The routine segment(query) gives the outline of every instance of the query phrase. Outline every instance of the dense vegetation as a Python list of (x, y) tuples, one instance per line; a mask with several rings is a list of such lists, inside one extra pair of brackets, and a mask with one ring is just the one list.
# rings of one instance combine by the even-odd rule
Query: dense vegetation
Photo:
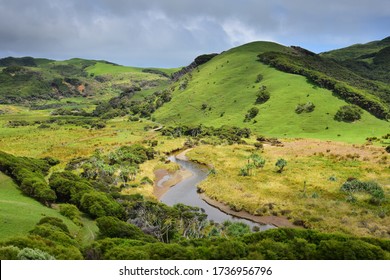
[(55, 193), (51, 190), (46, 182), (44, 177), (50, 169), (50, 166), (58, 163), (57, 161), (51, 158), (42, 159), (22, 158), (11, 155), (0, 151), (0, 171), (3, 172), (11, 177), (17, 182), (21, 189), (26, 195), (30, 196), (47, 205), (49, 205), (55, 201), (56, 197)]
[(140, 259), (153, 259), (157, 260), (166, 259), (174, 260), (191, 259), (272, 259), (278, 260), (285, 259), (325, 259), (350, 260), (359, 259), (372, 260), (389, 258), (390, 245), (388, 240), (383, 240), (364, 238), (353, 238), (348, 236), (335, 234), (326, 234), (308, 230), (284, 229), (270, 230), (263, 232), (234, 236), (234, 234), (223, 237), (196, 239), (185, 239), (170, 243), (159, 242), (144, 233), (134, 226), (111, 217), (98, 218), (97, 222), (101, 231), (101, 238), (86, 248), (82, 248), (70, 235), (67, 228), (60, 220), (48, 217), (41, 220), (28, 236), (21, 238), (14, 238), (0, 244), (0, 259), (80, 259), (84, 258), (96, 260), (119, 259), (127, 260)]
[(385, 119), (389, 118), (390, 92), (388, 87), (379, 83), (361, 77), (341, 66), (333, 61), (323, 58), (317, 55), (308, 53), (299, 48), (294, 48), (295, 52), (289, 53), (268, 52), (260, 54), (259, 58), (261, 62), (268, 64), (282, 71), (290, 73), (302, 75), (306, 77), (315, 84), (330, 90), (337, 96), (366, 110), (378, 118)]
[(333, 59), (342, 65), (361, 76), (372, 80), (376, 80), (384, 82), (388, 84), (390, 83), (390, 77), (389, 73), (390, 67), (390, 38), (388, 37), (382, 40), (371, 42), (364, 44), (358, 44), (338, 50), (322, 53), (321, 56)]

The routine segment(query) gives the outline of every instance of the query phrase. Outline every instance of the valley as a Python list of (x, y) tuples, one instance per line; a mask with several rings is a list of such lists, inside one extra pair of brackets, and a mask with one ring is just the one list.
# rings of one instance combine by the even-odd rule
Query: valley
[[(168, 69), (127, 67), (104, 61), (73, 59), (62, 61), (28, 58), (9, 58), (0, 60), (0, 207), (0, 259), (46, 258), (67, 259), (327, 259), (331, 258), (390, 259), (390, 106), (389, 102), (390, 86), (382, 69), (387, 62), (382, 50), (389, 47), (385, 38), (356, 53), (356, 47), (318, 55), (296, 47), (287, 47), (271, 42), (255, 42), (234, 48), (217, 55), (207, 55), (196, 58), (191, 67)], [(185, 164), (169, 160), (169, 156), (185, 149), (189, 161), (205, 166), (204, 176), (192, 188), (193, 195), (200, 195), (206, 202), (236, 216), (246, 216), (266, 224), (273, 220), (280, 221), (277, 228), (261, 230), (261, 225), (209, 220), (201, 208), (164, 201), (164, 195), (187, 180), (192, 180), (190, 174), (182, 169)], [(366, 53), (376, 59), (370, 67), (382, 75), (377, 80), (361, 74), (353, 59), (361, 60)], [(164, 190), (159, 190), (160, 179), (170, 174)]]

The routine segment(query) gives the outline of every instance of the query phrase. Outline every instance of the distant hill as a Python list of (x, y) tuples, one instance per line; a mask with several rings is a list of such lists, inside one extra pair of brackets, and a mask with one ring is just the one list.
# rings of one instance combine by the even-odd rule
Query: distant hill
[(58, 100), (63, 98), (76, 97), (90, 97), (114, 93), (118, 94), (135, 85), (145, 88), (155, 87), (170, 79), (170, 70), (168, 69), (169, 74), (165, 73), (165, 69), (146, 69), (122, 66), (106, 61), (88, 60), (77, 58), (64, 61), (58, 61), (28, 57), (19, 58), (7, 57), (0, 60), (0, 104), (21, 103), (28, 104), (46, 100)]
[[(190, 73), (182, 77), (173, 87), (172, 100), (157, 110), (153, 115), (159, 122), (174, 126), (185, 125), (193, 126), (197, 125), (216, 126), (229, 125), (249, 128), (257, 133), (271, 136), (300, 137), (309, 137), (327, 139), (342, 139), (346, 141), (353, 139), (362, 141), (368, 136), (383, 135), (390, 130), (389, 123), (384, 120), (388, 117), (389, 106), (385, 98), (389, 89), (387, 85), (364, 78), (334, 61), (297, 47), (286, 47), (272, 42), (254, 42), (227, 51), (213, 58), (208, 62), (196, 68)], [(349, 122), (335, 121), (335, 116), (339, 108), (352, 103), (364, 108), (360, 121)], [(315, 75), (308, 74), (318, 74), (319, 79), (315, 80)]]
[(335, 60), (342, 65), (364, 77), (374, 80), (382, 81), (390, 85), (390, 36), (382, 40), (370, 42), (365, 44), (358, 44), (348, 47), (319, 54), (323, 57), (330, 58)]

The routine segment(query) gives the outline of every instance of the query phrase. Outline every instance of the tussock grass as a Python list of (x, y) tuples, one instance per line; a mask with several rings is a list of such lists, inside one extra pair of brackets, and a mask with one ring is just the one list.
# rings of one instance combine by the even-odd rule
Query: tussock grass
[[(227, 146), (199, 146), (187, 153), (191, 159), (210, 164), (215, 167), (217, 174), (210, 176), (199, 185), (210, 197), (228, 205), (233, 209), (240, 210), (244, 209), (255, 215), (283, 215), (296, 222), (302, 221), (308, 227), (330, 232), (342, 232), (362, 236), (389, 237), (388, 229), (390, 225), (390, 205), (388, 201), (380, 206), (369, 205), (367, 196), (359, 196), (356, 203), (347, 202), (346, 195), (340, 191), (340, 186), (350, 177), (366, 180), (373, 179), (383, 185), (387, 198), (390, 194), (389, 164), (378, 164), (375, 160), (377, 155), (372, 151), (370, 160), (366, 161), (356, 158), (352, 159), (344, 157), (344, 159), (327, 154), (300, 154), (298, 149), (291, 149), (292, 141), (288, 147), (274, 147), (266, 145), (264, 151), (261, 155), (266, 161), (264, 168), (255, 170), (252, 176), (239, 176), (239, 170), (245, 165), (250, 154), (256, 150), (250, 146), (237, 145)], [(281, 157), (286, 159), (288, 164), (282, 173), (278, 173), (274, 163)], [(340, 144), (341, 151), (345, 144), (331, 143), (333, 148)], [(322, 142), (324, 147), (328, 142)], [(316, 147), (317, 141), (313, 141)]]

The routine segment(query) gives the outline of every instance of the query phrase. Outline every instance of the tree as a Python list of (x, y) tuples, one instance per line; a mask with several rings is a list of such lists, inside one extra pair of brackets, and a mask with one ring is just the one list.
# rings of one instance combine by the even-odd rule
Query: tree
[(278, 173), (282, 173), (282, 172), (284, 168), (287, 164), (287, 161), (285, 159), (281, 158), (280, 159), (279, 158), (275, 164), (275, 166), (279, 168)]

